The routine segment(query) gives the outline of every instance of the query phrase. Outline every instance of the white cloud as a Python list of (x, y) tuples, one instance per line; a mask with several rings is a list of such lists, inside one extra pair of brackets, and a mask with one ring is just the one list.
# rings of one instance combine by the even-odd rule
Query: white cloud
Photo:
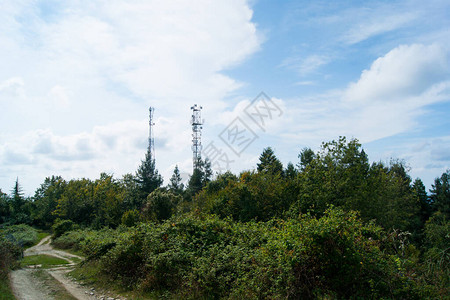
[(399, 46), (392, 50), (384, 56), (379, 58), (372, 63), (370, 69), (363, 71), (360, 78), (356, 83), (352, 83), (346, 92), (345, 99), (353, 103), (358, 102), (372, 103), (375, 101), (387, 102), (396, 101), (400, 99), (408, 99), (412, 96), (420, 95), (434, 85), (441, 82), (443, 78), (447, 78), (449, 74), (450, 68), (448, 59), (449, 55), (445, 49), (437, 45), (426, 46), (426, 45), (415, 44), (413, 45), (405, 45)]
[(349, 137), (355, 137), (366, 143), (421, 128), (417, 118), (426, 112), (428, 106), (443, 101), (450, 101), (450, 68), (448, 58), (449, 54), (448, 50), (436, 44), (428, 45), (413, 44), (398, 46), (374, 61), (369, 69), (362, 71), (360, 78), (345, 89), (332, 91), (316, 96), (285, 100), (286, 112), (277, 128), (279, 134), (283, 136), (285, 140), (306, 145), (319, 145), (321, 141), (334, 139), (341, 135)]
[[(253, 13), (246, 0), (220, 1), (129, 1), (115, 0), (106, 2), (100, 1), (55, 2), (48, 6), (45, 2), (2, 2), (0, 42), (0, 90), (3, 113), (7, 116), (0, 118), (0, 126), (11, 130), (0, 132), (0, 149), (18, 148), (33, 166), (31, 170), (13, 164), (9, 166), (10, 177), (2, 178), (1, 185), (6, 187), (17, 175), (32, 183), (25, 190), (30, 191), (47, 176), (54, 174), (66, 175), (70, 178), (81, 176), (94, 176), (103, 171), (110, 171), (119, 176), (126, 172), (134, 172), (146, 152), (148, 124), (145, 120), (149, 104), (157, 108), (155, 132), (157, 162), (167, 180), (171, 173), (165, 174), (175, 162), (185, 167), (191, 160), (190, 144), (189, 107), (195, 103), (204, 105), (213, 117), (228, 105), (222, 101), (224, 97), (242, 85), (222, 72), (240, 63), (259, 49), (262, 39), (252, 21)], [(2, 149), (2, 161), (21, 158)]]
[[(386, 12), (387, 8), (383, 6), (383, 9), (377, 9), (373, 10), (369, 9), (362, 9), (357, 12), (352, 12), (353, 14), (352, 19), (356, 15), (359, 20), (356, 24), (353, 23), (351, 28), (346, 32), (342, 38), (343, 41), (349, 44), (356, 44), (374, 36), (398, 29), (407, 25), (417, 18), (417, 14), (410, 12), (403, 13), (393, 12)], [(389, 9), (393, 9), (393, 7), (389, 5)]]

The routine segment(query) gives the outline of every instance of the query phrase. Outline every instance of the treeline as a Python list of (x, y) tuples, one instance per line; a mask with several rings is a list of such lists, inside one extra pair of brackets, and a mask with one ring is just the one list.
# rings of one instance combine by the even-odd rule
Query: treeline
[[(172, 269), (177, 269), (175, 279), (191, 284), (184, 289), (192, 294), (194, 285), (198, 287), (195, 293), (203, 296), (236, 297), (243, 291), (232, 292), (232, 287), (245, 286), (247, 291), (254, 290), (248, 297), (258, 297), (263, 294), (268, 297), (315, 297), (321, 295), (348, 297), (345, 290), (357, 296), (360, 290), (367, 290), (365, 297), (391, 297), (403, 290), (407, 295), (444, 294), (449, 292), (450, 204), (449, 170), (436, 179), (428, 194), (421, 179), (412, 180), (403, 161), (393, 160), (387, 164), (380, 162), (371, 163), (357, 140), (347, 140), (342, 137), (335, 141), (324, 143), (316, 153), (307, 147), (298, 154), (299, 160), (295, 166), (290, 162), (285, 168), (270, 147), (263, 150), (256, 170), (233, 174), (228, 172), (213, 179), (210, 162), (199, 161), (185, 188), (177, 166), (168, 186), (162, 187), (163, 181), (148, 153), (135, 174), (128, 174), (119, 179), (107, 174), (101, 174), (98, 180), (78, 179), (67, 181), (58, 176), (47, 177), (33, 197), (24, 198), (17, 181), (11, 195), (1, 193), (0, 206), (0, 220), (3, 225), (23, 223), (46, 229), (53, 228), (56, 237), (71, 240), (69, 231), (109, 228), (115, 232), (100, 254), (92, 256), (89, 242), (83, 233), (71, 244), (77, 247), (83, 246), (89, 257), (103, 261), (103, 269), (116, 268), (126, 261), (114, 263), (114, 256), (126, 248), (120, 239), (125, 231), (127, 236), (143, 230), (144, 242), (132, 251), (140, 258), (142, 273), (129, 275), (145, 289), (174, 289), (169, 285), (158, 281), (143, 284), (150, 273), (155, 278), (169, 276)], [(232, 268), (221, 293), (208, 295), (208, 288), (200, 284), (213, 284), (218, 273), (200, 281), (188, 281), (184, 274), (191, 274), (195, 268), (207, 268), (199, 259), (204, 259), (214, 249), (217, 261), (208, 261), (212, 266), (224, 259), (224, 255), (237, 260), (235, 245), (240, 245), (248, 259), (254, 256), (256, 260), (239, 266), (239, 271)], [(191, 262), (174, 260), (157, 271), (142, 267), (158, 263), (152, 255), (160, 253), (184, 255), (188, 252)], [(204, 232), (204, 252), (190, 253), (189, 243), (212, 222), (217, 222), (218, 229)], [(236, 224), (238, 233), (267, 236), (263, 241), (243, 240), (237, 237), (223, 237), (222, 228)], [(362, 283), (356, 283), (350, 273), (360, 274), (362, 261), (355, 257), (374, 258), (371, 271), (373, 276), (365, 275)], [(165, 250), (156, 250), (145, 244), (159, 238), (165, 242), (168, 238), (180, 241)], [(193, 221), (196, 225), (182, 234), (178, 231), (167, 233), (166, 229), (181, 223)], [(256, 280), (253, 268), (275, 273)], [(115, 270), (125, 279), (130, 271), (124, 264), (121, 270)], [(312, 284), (295, 291), (297, 282)], [(323, 253), (342, 258), (327, 261)], [(273, 287), (272, 291), (261, 291), (263, 283)], [(283, 264), (289, 261), (285, 269), (276, 269), (275, 264)], [(315, 224), (321, 228), (317, 233), (307, 224)], [(291, 277), (285, 283), (277, 272)], [(335, 225), (329, 228), (320, 222), (331, 222)], [(156, 237), (150, 232), (164, 232)], [(354, 236), (351, 240), (341, 234)], [(350, 263), (348, 255), (355, 258)], [(307, 273), (308, 268), (317, 272)]]

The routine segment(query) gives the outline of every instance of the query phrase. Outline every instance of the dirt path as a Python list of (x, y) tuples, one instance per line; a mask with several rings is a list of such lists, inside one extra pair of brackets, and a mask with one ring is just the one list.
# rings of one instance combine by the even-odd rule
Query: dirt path
[[(69, 264), (49, 269), (41, 269), (37, 266), (33, 268), (25, 268), (11, 272), (10, 277), (13, 292), (17, 300), (70, 299), (88, 300), (97, 299), (115, 299), (101, 295), (95, 295), (94, 289), (79, 285), (64, 275), (71, 270), (75, 264), (74, 259), (82, 260), (83, 258), (73, 254), (60, 250), (53, 249), (50, 243), (50, 235), (42, 240), (39, 244), (28, 249), (24, 252), (24, 256), (38, 255), (42, 254), (57, 257), (66, 260)], [(49, 282), (44, 280), (45, 276), (55, 279), (57, 283), (50, 286)], [(61, 296), (61, 292), (65, 296)], [(50, 277), (46, 274), (52, 275)]]

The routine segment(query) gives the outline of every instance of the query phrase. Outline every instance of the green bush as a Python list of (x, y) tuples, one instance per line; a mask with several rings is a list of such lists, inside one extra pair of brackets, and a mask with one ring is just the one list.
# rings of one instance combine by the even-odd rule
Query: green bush
[(66, 232), (57, 238), (52, 241), (52, 244), (56, 247), (62, 249), (72, 249), (78, 250), (82, 249), (80, 243), (85, 239), (86, 235), (86, 231), (78, 230), (74, 230), (76, 231), (70, 231)]
[(182, 216), (171, 219), (161, 224), (143, 224), (119, 231), (90, 232), (82, 243), (84, 251), (90, 259), (99, 259), (103, 271), (129, 288), (138, 288), (144, 291), (171, 293), (173, 297), (192, 298), (265, 298), (273, 299), (286, 298), (292, 299), (325, 297), (330, 298), (416, 298), (416, 282), (406, 271), (401, 260), (398, 256), (383, 252), (381, 245), (384, 233), (380, 227), (362, 222), (355, 213), (345, 213), (341, 209), (331, 208), (320, 218), (308, 215), (288, 220), (274, 220), (267, 222), (256, 222), (238, 223), (228, 219), (224, 220), (214, 216)]
[(139, 212), (136, 210), (128, 210), (122, 215), (121, 220), (121, 224), (128, 227), (136, 226), (140, 221), (141, 220), (141, 216)]
[(0, 278), (7, 278), (8, 273), (11, 267), (15, 265), (16, 260), (22, 255), (22, 248), (18, 245), (2, 236), (0, 236)]
[(54, 240), (66, 232), (77, 229), (78, 227), (78, 225), (72, 221), (70, 220), (66, 220), (56, 219), (53, 225), (52, 224), (53, 236)]
[(25, 247), (31, 246), (38, 240), (38, 235), (37, 231), (33, 228), (27, 225), (23, 224), (15, 225), (6, 227), (0, 231), (0, 235), (10, 240), (20, 246)]
[(106, 228), (99, 231), (85, 231), (85, 238), (80, 242), (80, 246), (82, 251), (86, 256), (88, 260), (101, 258), (103, 256), (112, 248), (116, 245), (117, 241), (116, 240), (116, 231)]

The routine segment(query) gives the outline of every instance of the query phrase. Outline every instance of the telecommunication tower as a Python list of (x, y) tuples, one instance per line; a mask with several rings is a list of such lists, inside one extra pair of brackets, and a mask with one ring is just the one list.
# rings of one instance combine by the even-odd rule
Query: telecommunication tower
[(153, 114), (155, 109), (152, 107), (150, 107), (149, 110), (149, 137), (148, 152), (152, 161), (155, 160), (154, 140), (153, 136), (153, 132), (152, 128), (155, 124), (153, 121)]
[(193, 167), (194, 169), (198, 167), (198, 162), (201, 158), (202, 145), (201, 142), (201, 134), (202, 126), (204, 122), (205, 121), (201, 119), (201, 114), (202, 106), (197, 106), (197, 104), (195, 104), (195, 105), (191, 107), (192, 113), (191, 123), (193, 132), (192, 135), (193, 140), (192, 138), (193, 146), (192, 144), (193, 158)]

